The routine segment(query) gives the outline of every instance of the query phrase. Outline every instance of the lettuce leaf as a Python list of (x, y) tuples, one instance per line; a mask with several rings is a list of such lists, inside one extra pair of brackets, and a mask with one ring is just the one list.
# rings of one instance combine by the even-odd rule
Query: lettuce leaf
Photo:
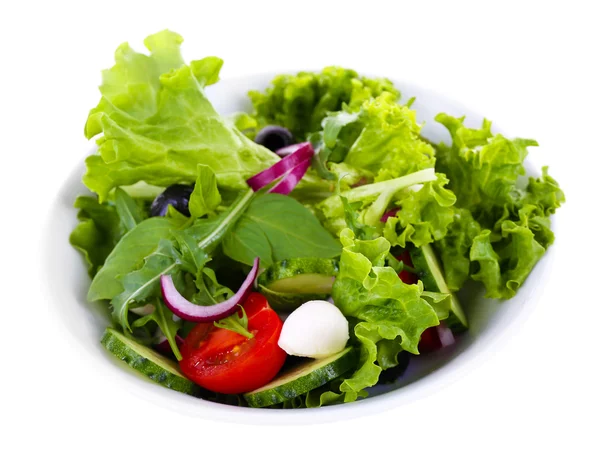
[(469, 277), (484, 284), (487, 297), (505, 299), (512, 298), (555, 238), (550, 226), (550, 217), (565, 200), (563, 192), (544, 166), (541, 178), (530, 177), (528, 183), (521, 184), (525, 169), (523, 165), (528, 146), (536, 145), (535, 141), (523, 139), (510, 140), (499, 134), (492, 134), (490, 121), (484, 120), (481, 129), (471, 129), (464, 126), (464, 118), (455, 118), (441, 113), (435, 119), (446, 126), (452, 137), (452, 146), (440, 144), (437, 155), (437, 170), (445, 172), (450, 180), (449, 186), (456, 194), (458, 208), (454, 211), (454, 221), (447, 235), (434, 244), (440, 255), (449, 287), (453, 290), (459, 289)]
[(399, 210), (394, 217), (388, 218), (384, 226), (383, 236), (394, 246), (406, 247), (409, 242), (418, 247), (442, 239), (446, 234), (448, 228), (455, 219), (452, 207), (456, 201), (456, 197), (453, 192), (444, 187), (449, 183), (444, 174), (437, 173), (437, 181), (426, 183), (416, 189), (410, 189), (394, 204)]
[(355, 140), (347, 143), (348, 149), (343, 161), (348, 165), (372, 172), (376, 182), (403, 176), (423, 169), (435, 167), (434, 148), (420, 138), (421, 125), (416, 122), (416, 111), (412, 110), (407, 106), (398, 104), (392, 95), (386, 93), (364, 103), (360, 111), (359, 123), (362, 127), (358, 136)]
[(308, 134), (319, 131), (321, 127), (321, 123), (328, 113), (342, 110), (342, 105), (347, 105), (350, 110), (358, 110), (363, 102), (387, 92), (394, 101), (400, 98), (400, 94), (388, 79), (371, 79), (359, 76), (355, 71), (334, 66), (324, 68), (320, 73), (308, 72), (300, 72), (294, 75), (280, 75), (275, 77), (265, 92), (251, 91), (249, 95), (255, 111), (254, 115), (260, 127), (272, 124), (283, 126), (289, 129), (299, 141), (306, 139)]
[(214, 211), (217, 206), (221, 204), (222, 199), (217, 186), (216, 176), (209, 166), (198, 164), (198, 173), (195, 185), (189, 201), (189, 208), (191, 217), (198, 218)]
[(105, 73), (102, 98), (97, 107), (91, 110), (85, 128), (87, 139), (103, 133), (98, 140), (98, 153), (87, 158), (84, 182), (92, 191), (98, 193), (101, 202), (105, 201), (109, 192), (117, 186), (134, 184), (141, 181), (158, 186), (166, 186), (176, 183), (193, 183), (197, 177), (197, 164), (208, 165), (215, 173), (219, 187), (242, 189), (246, 187), (246, 179), (276, 162), (278, 158), (274, 153), (250, 140), (227, 119), (219, 116), (206, 97), (204, 87), (217, 82), (222, 62), (218, 57), (208, 57), (182, 66), (179, 54), (179, 40), (167, 31), (149, 37), (145, 42), (154, 53), (149, 57), (136, 54), (127, 48), (126, 56), (118, 57), (116, 65)]
[[(430, 304), (420, 296), (423, 294), (422, 284), (414, 285), (404, 284), (393, 269), (385, 266), (385, 261), (390, 249), (390, 243), (382, 237), (372, 240), (356, 240), (351, 229), (345, 229), (341, 234), (340, 238), (344, 247), (340, 262), (340, 271), (333, 286), (332, 295), (335, 303), (345, 316), (353, 318), (355, 323), (353, 330), (354, 339), (360, 350), (360, 359), (358, 369), (341, 383), (340, 388), (346, 403), (366, 394), (365, 388), (375, 385), (383, 368), (388, 368), (396, 362), (397, 353), (404, 350), (418, 355), (417, 347), (422, 333), (425, 329), (439, 324), (438, 316)], [(389, 346), (390, 341), (394, 342), (399, 346)]]

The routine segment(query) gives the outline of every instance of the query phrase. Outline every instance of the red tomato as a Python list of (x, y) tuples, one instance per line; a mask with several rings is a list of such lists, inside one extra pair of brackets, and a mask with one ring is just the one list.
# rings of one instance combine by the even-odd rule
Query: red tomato
[(231, 331), (216, 327), (211, 323), (198, 324), (187, 336), (181, 349), (183, 359), (179, 362), (181, 370), (187, 377), (202, 387), (219, 393), (230, 394), (238, 394), (253, 390), (266, 384), (279, 372), (286, 358), (286, 353), (277, 345), (283, 324), (276, 312), (270, 308), (265, 297), (257, 293), (251, 293), (244, 306), (248, 319), (248, 329), (255, 336), (250, 339)]
[[(403, 282), (407, 284), (415, 284), (418, 282), (418, 278), (416, 274), (403, 270), (398, 275)], [(403, 262), (407, 266), (413, 267), (409, 252), (404, 250), (400, 255), (395, 256), (396, 259)]]
[(422, 354), (432, 352), (442, 347), (437, 329), (437, 327), (430, 327), (422, 333), (418, 347), (419, 352)]

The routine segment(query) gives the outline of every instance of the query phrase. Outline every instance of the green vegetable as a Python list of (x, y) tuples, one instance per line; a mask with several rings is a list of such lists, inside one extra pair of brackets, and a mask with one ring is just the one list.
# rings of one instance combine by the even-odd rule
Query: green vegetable
[(150, 321), (154, 321), (158, 326), (166, 337), (177, 360), (181, 360), (182, 356), (176, 343), (175, 337), (181, 326), (181, 321), (175, 321), (172, 313), (160, 298), (154, 297), (151, 302), (154, 307), (154, 311), (150, 314), (136, 320), (132, 325), (133, 328), (142, 327), (146, 325)]
[(333, 380), (350, 370), (356, 365), (357, 357), (356, 352), (351, 346), (334, 355), (321, 359), (311, 360), (295, 367), (284, 373), (266, 385), (254, 391), (244, 394), (245, 399), (251, 407), (265, 407), (285, 402), (304, 394)]
[(363, 128), (356, 139), (347, 143), (348, 150), (344, 162), (351, 166), (367, 170), (376, 176), (376, 181), (381, 181), (402, 176), (424, 169), (434, 167), (435, 162), (434, 153), (432, 146), (420, 138), (421, 125), (416, 122), (416, 111), (410, 109), (406, 106), (395, 103), (395, 98), (387, 93), (365, 103), (361, 109), (359, 121)]
[(119, 278), (122, 288), (121, 293), (111, 299), (111, 304), (115, 320), (125, 329), (131, 330), (128, 319), (128, 312), (131, 304), (155, 297), (160, 295), (160, 277), (163, 275), (169, 275), (175, 273), (179, 268), (180, 262), (179, 255), (172, 241), (165, 239), (161, 239), (154, 250), (144, 257), (143, 263), (139, 269), (121, 275)]
[(221, 203), (222, 199), (217, 187), (217, 181), (213, 170), (208, 166), (200, 164), (197, 166), (198, 172), (195, 185), (189, 201), (189, 209), (192, 217), (201, 217), (214, 211)]
[(101, 340), (102, 345), (111, 353), (137, 371), (161, 385), (186, 394), (197, 395), (201, 389), (182, 374), (174, 362), (150, 349), (125, 336), (112, 328), (107, 328)]
[(471, 262), (469, 256), (469, 251), (473, 243), (474, 238), (481, 232), (481, 227), (479, 223), (473, 219), (472, 215), (469, 210), (454, 208), (454, 221), (449, 225), (447, 234), (441, 240), (437, 241), (433, 244), (441, 261), (444, 271), (445, 278), (449, 290), (453, 292), (458, 291), (469, 278)]
[(330, 258), (338, 256), (341, 250), (337, 241), (320, 225), (318, 220), (304, 207), (292, 198), (277, 194), (266, 194), (257, 197), (253, 200), (244, 214), (230, 233), (225, 236), (223, 243), (223, 251), (231, 259), (250, 265), (257, 256), (261, 259), (261, 265), (270, 266), (273, 262), (291, 258), (304, 257)]
[(300, 72), (295, 75), (280, 75), (274, 78), (271, 84), (264, 93), (251, 91), (249, 95), (254, 107), (256, 120), (261, 128), (270, 124), (276, 124), (288, 128), (298, 140), (305, 139), (308, 133), (319, 131), (321, 123), (328, 113), (341, 110), (342, 105), (346, 104), (351, 108), (358, 109), (363, 102), (386, 92), (394, 100), (399, 98), (400, 94), (388, 79), (369, 79), (358, 75), (355, 71), (336, 67), (326, 67), (321, 73)]
[[(143, 222), (124, 237), (111, 254), (104, 269), (116, 279), (115, 292), (110, 298), (115, 320), (126, 330), (131, 330), (128, 318), (129, 309), (135, 303), (140, 303), (160, 295), (160, 276), (165, 275), (179, 276), (183, 270), (195, 276), (197, 288), (202, 291), (206, 287), (202, 276), (205, 264), (210, 261), (209, 253), (213, 251), (242, 214), (252, 197), (250, 189), (225, 211), (215, 218), (196, 220), (193, 225), (183, 230), (178, 230), (167, 218), (152, 218)], [(143, 227), (151, 221), (160, 226), (165, 226), (160, 220), (167, 221), (170, 227), (150, 229), (155, 233), (146, 233), (147, 227)], [(97, 286), (107, 289), (98, 284), (106, 281), (105, 275), (101, 272), (94, 278), (90, 292)], [(138, 254), (133, 255), (138, 258), (132, 267), (132, 246)], [(215, 294), (211, 292), (210, 303), (216, 303)], [(156, 321), (160, 325), (174, 326), (169, 323)], [(121, 263), (109, 266), (108, 261)], [(158, 244), (151, 246), (159, 235)], [(173, 340), (170, 344), (177, 355)], [(162, 330), (168, 338), (169, 332)], [(102, 275), (100, 282), (96, 280)]]
[(394, 217), (388, 218), (384, 227), (383, 236), (394, 246), (406, 247), (409, 242), (418, 247), (442, 239), (446, 234), (448, 228), (454, 220), (454, 212), (451, 207), (457, 201), (454, 193), (443, 186), (448, 183), (448, 179), (442, 174), (437, 174), (437, 180), (423, 184), (419, 190), (408, 190), (394, 203), (399, 210)]
[[(419, 248), (411, 248), (410, 255), (413, 266), (418, 272), (419, 280), (421, 280), (425, 289), (438, 294), (440, 293), (449, 295), (449, 308), (452, 313), (452, 322), (458, 324), (460, 329), (468, 328), (468, 322), (465, 314), (456, 295), (450, 291), (447, 285), (440, 265), (436, 255), (433, 249), (428, 243)], [(450, 315), (446, 312), (441, 318), (438, 311), (438, 319), (445, 319)]]
[(137, 202), (121, 188), (117, 188), (115, 191), (115, 206), (125, 231), (128, 231), (132, 229), (144, 219), (145, 219), (147, 215), (138, 202)]
[(365, 394), (364, 389), (376, 384), (382, 367), (376, 363), (378, 351), (377, 343), (382, 340), (392, 340), (401, 339), (400, 348), (418, 355), (417, 347), (422, 331), (439, 323), (436, 313), (427, 300), (420, 298), (423, 292), (422, 285), (407, 285), (402, 282), (393, 268), (385, 266), (385, 261), (390, 249), (390, 243), (383, 237), (372, 240), (356, 240), (351, 230), (347, 229), (341, 232), (340, 238), (344, 247), (340, 262), (340, 270), (333, 287), (332, 297), (335, 303), (345, 316), (356, 318), (356, 323), (353, 330), (360, 349), (360, 362), (358, 370), (349, 378), (345, 379), (340, 386), (340, 390), (345, 394), (345, 402), (353, 401)]
[(300, 258), (288, 259), (276, 262), (264, 271), (257, 280), (258, 289), (268, 300), (272, 308), (279, 311), (292, 311), (303, 303), (310, 300), (325, 299), (331, 291), (334, 280), (338, 270), (338, 266), (336, 260), (308, 257), (310, 258)]
[[(365, 185), (341, 192), (339, 196), (333, 196), (316, 205), (316, 209), (325, 227), (333, 233), (339, 234), (348, 225), (347, 220), (352, 221), (352, 215), (348, 216), (348, 207), (352, 206), (352, 210), (356, 212), (361, 208), (356, 203), (360, 202), (363, 207), (358, 214), (361, 223), (372, 226), (376, 223), (373, 218), (379, 221), (394, 195), (413, 185), (436, 181), (437, 177), (433, 169), (429, 168), (394, 179)], [(349, 204), (345, 207), (341, 197), (345, 198)], [(368, 208), (364, 207), (370, 204)]]
[(70, 235), (69, 240), (71, 244), (82, 253), (87, 263), (89, 276), (93, 278), (105, 262), (107, 257), (119, 241), (125, 232), (122, 223), (114, 205), (108, 203), (99, 204), (96, 197), (84, 196), (78, 196), (73, 207), (80, 209), (76, 218), (80, 221)]
[(98, 142), (98, 153), (86, 159), (87, 172), (84, 176), (85, 185), (99, 195), (101, 203), (105, 201), (109, 192), (115, 187), (134, 184), (140, 181), (159, 186), (166, 186), (176, 183), (193, 183), (197, 178), (197, 164), (208, 165), (215, 173), (219, 187), (241, 189), (246, 187), (246, 179), (276, 162), (278, 158), (274, 153), (250, 140), (227, 120), (217, 114), (204, 93), (204, 87), (217, 82), (222, 60), (211, 56), (182, 67), (178, 47), (181, 39), (174, 39), (170, 32), (165, 31), (149, 37), (147, 41), (160, 56), (160, 62), (151, 63), (128, 50), (122, 62), (117, 51), (117, 64), (104, 74), (110, 74), (110, 87), (102, 86), (103, 97), (97, 107), (90, 112), (85, 129), (87, 139), (103, 133)]
[(546, 167), (539, 179), (530, 178), (528, 184), (523, 188), (519, 187), (518, 180), (525, 172), (523, 162), (527, 154), (527, 146), (536, 145), (535, 141), (519, 139), (509, 140), (499, 134), (492, 135), (490, 122), (485, 120), (481, 129), (471, 129), (463, 126), (463, 119), (440, 114), (435, 119), (448, 128), (452, 137), (452, 146), (439, 145), (437, 169), (446, 173), (450, 180), (450, 188), (456, 193), (459, 210), (457, 217), (459, 221), (446, 239), (436, 243), (453, 288), (459, 288), (466, 278), (467, 270), (470, 277), (483, 283), (488, 297), (506, 299), (513, 296), (554, 239), (550, 226), (549, 218), (564, 201), (564, 194), (555, 180), (548, 175)]
[(155, 217), (146, 220), (123, 236), (107, 258), (104, 265), (93, 279), (87, 295), (88, 301), (95, 301), (105, 299), (111, 299), (123, 292), (123, 286), (119, 279), (140, 267), (144, 259), (154, 251), (161, 240), (171, 238), (171, 232), (174, 228), (174, 224), (169, 218)]

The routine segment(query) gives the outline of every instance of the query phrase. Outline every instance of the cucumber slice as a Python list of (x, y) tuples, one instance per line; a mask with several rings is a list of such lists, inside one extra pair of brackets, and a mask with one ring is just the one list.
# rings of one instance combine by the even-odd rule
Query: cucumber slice
[(410, 255), (414, 268), (419, 272), (419, 278), (423, 283), (425, 290), (441, 293), (448, 293), (451, 295), (450, 304), (450, 314), (446, 321), (448, 327), (457, 332), (468, 328), (468, 322), (465, 314), (456, 295), (450, 291), (445, 281), (441, 267), (433, 249), (431, 245), (427, 244), (419, 248), (411, 248)]
[(167, 358), (125, 336), (119, 332), (111, 328), (107, 328), (102, 336), (101, 343), (109, 352), (128, 364), (132, 368), (148, 377), (159, 384), (177, 391), (188, 394), (197, 395), (201, 389), (181, 373), (175, 363)]
[(268, 300), (272, 308), (279, 311), (286, 312), (292, 311), (309, 300), (325, 299), (330, 294), (335, 276), (338, 271), (338, 265), (336, 260), (319, 258), (294, 258), (276, 262), (272, 265), (259, 276), (257, 283), (259, 290)]
[(243, 395), (250, 407), (265, 407), (280, 403), (297, 397), (323, 385), (342, 375), (357, 365), (358, 354), (351, 346), (334, 355), (326, 358), (306, 362), (287, 371), (266, 385)]

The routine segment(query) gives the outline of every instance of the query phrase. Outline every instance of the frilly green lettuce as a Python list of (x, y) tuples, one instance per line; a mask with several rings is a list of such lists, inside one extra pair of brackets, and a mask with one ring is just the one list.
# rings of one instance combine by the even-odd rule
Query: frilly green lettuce
[(103, 132), (98, 141), (98, 153), (86, 159), (87, 171), (83, 179), (86, 186), (99, 195), (101, 202), (105, 201), (109, 192), (117, 186), (130, 185), (142, 181), (152, 185), (167, 186), (176, 183), (193, 183), (197, 175), (197, 164), (208, 165), (215, 172), (219, 187), (242, 189), (246, 187), (245, 180), (276, 162), (278, 158), (274, 153), (250, 140), (227, 119), (219, 116), (205, 96), (204, 87), (217, 82), (222, 62), (218, 57), (208, 57), (183, 66), (179, 53), (180, 36), (164, 31), (146, 39), (146, 44), (152, 52), (150, 56), (137, 54), (124, 44), (117, 52), (117, 61), (114, 67), (104, 73), (103, 84), (100, 89), (103, 95), (97, 107), (91, 110), (85, 128), (86, 137), (91, 138)]
[[(384, 263), (390, 249), (390, 243), (383, 237), (372, 240), (356, 240), (351, 229), (345, 229), (341, 234), (340, 238), (344, 247), (340, 262), (340, 270), (333, 287), (332, 296), (336, 305), (344, 315), (354, 319), (353, 335), (360, 350), (360, 361), (357, 370), (343, 381), (340, 386), (345, 402), (352, 401), (363, 395), (365, 388), (375, 385), (383, 368), (388, 368), (395, 361), (397, 353), (404, 350), (418, 355), (417, 347), (422, 333), (425, 329), (439, 324), (438, 317), (433, 307), (422, 297), (423, 291), (422, 284), (412, 285), (404, 284), (393, 269)], [(377, 346), (383, 340), (394, 341), (399, 346)]]
[(556, 181), (544, 169), (540, 178), (531, 177), (524, 187), (520, 186), (520, 180), (525, 173), (523, 162), (527, 154), (527, 146), (536, 145), (535, 141), (523, 139), (510, 140), (499, 134), (492, 135), (490, 121), (484, 120), (481, 130), (464, 127), (463, 118), (455, 118), (441, 113), (435, 119), (447, 127), (452, 137), (452, 146), (441, 144), (437, 154), (438, 160), (436, 168), (447, 174), (450, 180), (450, 187), (456, 195), (458, 208), (454, 212), (454, 223), (450, 225), (448, 234), (434, 244), (441, 258), (449, 287), (454, 290), (458, 290), (469, 277), (483, 283), (488, 297), (506, 299), (514, 295), (555, 238), (550, 228), (550, 217), (566, 198)]

